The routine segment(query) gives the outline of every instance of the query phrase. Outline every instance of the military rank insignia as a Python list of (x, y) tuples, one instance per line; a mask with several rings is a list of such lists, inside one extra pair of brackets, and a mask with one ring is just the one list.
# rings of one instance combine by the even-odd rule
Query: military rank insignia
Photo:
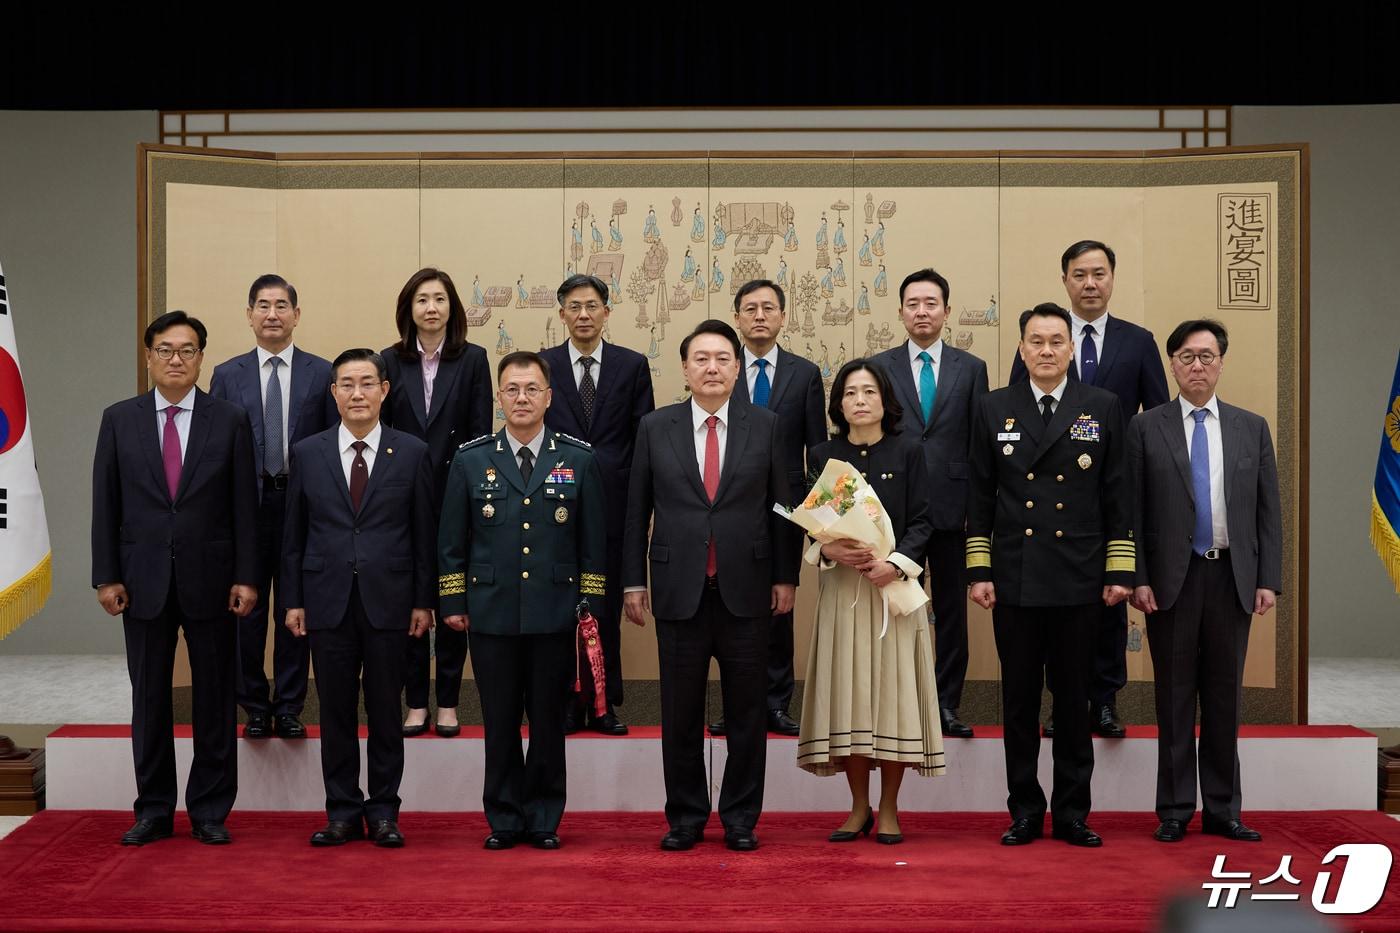
[(497, 473), (495, 467), (488, 467), (485, 472), (485, 476), (488, 483), (496, 483)]
[(1069, 431), (1071, 441), (1100, 442), (1100, 423), (1088, 414), (1080, 414), (1071, 425)]
[(1004, 430), (1010, 432), (1015, 423), (1014, 417), (1009, 417), (1005, 419), (1004, 426)]

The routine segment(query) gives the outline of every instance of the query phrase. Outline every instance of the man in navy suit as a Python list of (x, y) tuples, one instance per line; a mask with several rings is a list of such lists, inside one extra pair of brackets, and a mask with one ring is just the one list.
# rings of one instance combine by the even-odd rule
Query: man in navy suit
[[(785, 297), (783, 289), (770, 280), (755, 280), (741, 285), (734, 298), (735, 322), (744, 346), (733, 398), (767, 408), (779, 417), (779, 458), (787, 476), (792, 506), (804, 499), (807, 487), (806, 453), (827, 439), (824, 391), (819, 369), (811, 362), (780, 347), (777, 342), (785, 320)], [(796, 736), (800, 728), (787, 712), (794, 690), (794, 654), (793, 617), (791, 612), (774, 617), (769, 631), (767, 713), (768, 730)], [(724, 735), (725, 725), (722, 719), (709, 727), (713, 734)]]
[[(333, 365), (333, 389), (342, 423), (299, 443), (293, 450), (288, 496), (282, 574), (288, 608), (285, 625), (298, 637), (309, 633), (321, 711), (321, 756), (329, 823), (310, 838), (313, 846), (336, 846), (368, 834), (377, 846), (401, 847), (405, 840), (397, 825), (404, 752), (398, 705), (405, 670), (404, 633), (420, 638), (431, 626), (436, 594), (432, 471), (427, 444), (413, 436), (381, 425), (378, 414), (389, 389), (382, 357), (366, 348), (341, 353)], [(361, 678), (368, 726), (368, 798), (359, 787), (358, 710)]]
[[(254, 439), (253, 464), (259, 487), (257, 588), (263, 597), (255, 611), (238, 622), (238, 701), (246, 713), (245, 738), (265, 738), (272, 734), (293, 740), (306, 737), (300, 718), (306, 695), (310, 663), (306, 643), (293, 637), (284, 627), (285, 608), (279, 580), (288, 456), (292, 445), (335, 424), (339, 417), (328, 389), (331, 381), (330, 362), (293, 346), (293, 331), (301, 319), (296, 288), (275, 273), (259, 276), (250, 287), (247, 316), (257, 347), (215, 367), (209, 395), (238, 404), (248, 414)], [(273, 675), (271, 686), (264, 669), (268, 616), (275, 597)]]
[[(1070, 300), (1074, 357), (1067, 378), (1112, 391), (1120, 400), (1123, 420), (1129, 421), (1139, 410), (1148, 411), (1168, 401), (1169, 397), (1162, 359), (1151, 331), (1109, 314), (1109, 304), (1113, 291), (1116, 257), (1110, 246), (1095, 240), (1081, 240), (1066, 249), (1061, 258), (1062, 280)], [(1096, 645), (1095, 659), (1088, 692), (1092, 727), (1100, 736), (1119, 738), (1126, 734), (1116, 712), (1116, 694), (1126, 683), (1127, 616), (1125, 603), (1104, 607)], [(1018, 355), (1013, 364), (1010, 384), (1027, 381), (1027, 369)], [(1052, 734), (1052, 727), (1047, 725), (1046, 734)]]
[(904, 413), (901, 426), (906, 436), (918, 438), (924, 453), (929, 483), (929, 515), (933, 529), (925, 558), (929, 571), (935, 641), (936, 675), (943, 735), (968, 738), (975, 733), (957, 716), (969, 660), (966, 612), (965, 524), (968, 493), (969, 432), (980, 400), (989, 390), (986, 362), (943, 342), (942, 337), (948, 314), (949, 282), (935, 270), (928, 268), (907, 275), (900, 287), (900, 317), (910, 338), (904, 343), (874, 357), (889, 375)]
[(207, 334), (202, 322), (173, 310), (151, 322), (144, 334), (148, 370), (155, 390), (109, 407), (103, 414), (94, 461), (92, 531), (92, 579), (100, 604), (111, 615), (121, 614), (133, 697), (132, 739), (138, 795), (134, 805), (136, 822), (122, 838), (122, 845), (142, 845), (171, 836), (177, 796), (171, 682), (179, 633), (183, 630), (192, 674), (194, 750), (185, 796), (195, 838), (209, 845), (232, 841), (224, 825), (237, 791), (234, 616), (246, 616), (256, 604), (256, 493), (249, 422), (242, 410), (195, 388)]
[[(566, 342), (540, 352), (548, 365), (554, 401), (545, 412), (545, 426), (589, 443), (602, 478), (607, 532), (606, 596), (593, 609), (598, 620), (604, 660), (608, 712), (600, 718), (588, 713), (587, 727), (606, 735), (627, 735), (627, 726), (619, 720), (613, 708), (624, 702), (620, 649), (622, 539), (635, 437), (641, 419), (655, 408), (649, 361), (637, 352), (602, 340), (602, 329), (610, 314), (608, 286), (595, 276), (576, 274), (563, 281), (557, 292), (560, 317), (570, 336)], [(570, 701), (566, 718), (566, 733), (578, 730), (580, 704)]]

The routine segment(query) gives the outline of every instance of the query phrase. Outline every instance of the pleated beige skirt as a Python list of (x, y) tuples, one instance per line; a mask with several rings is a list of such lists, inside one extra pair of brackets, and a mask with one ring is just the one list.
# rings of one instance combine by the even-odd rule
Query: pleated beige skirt
[(907, 764), (924, 777), (946, 772), (930, 631), (925, 608), (903, 616), (891, 615), (884, 639), (880, 637), (884, 611), (878, 589), (855, 570), (840, 564), (820, 571), (820, 593), (808, 659), (798, 746), (798, 766), (817, 775), (831, 775), (844, 770), (847, 757), (858, 756)]

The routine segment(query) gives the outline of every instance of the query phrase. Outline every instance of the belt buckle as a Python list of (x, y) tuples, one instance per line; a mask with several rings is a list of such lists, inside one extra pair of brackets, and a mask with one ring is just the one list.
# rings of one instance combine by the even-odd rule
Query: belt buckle
[(1221, 558), (1223, 552), (1221, 548), (1212, 547), (1212, 548), (1206, 550), (1204, 554), (1202, 555), (1205, 559), (1213, 561)]

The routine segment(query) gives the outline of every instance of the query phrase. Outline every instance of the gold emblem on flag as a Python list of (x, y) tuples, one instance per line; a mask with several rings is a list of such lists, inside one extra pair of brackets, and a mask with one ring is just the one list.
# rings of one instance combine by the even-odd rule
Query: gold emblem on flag
[(1087, 453), (1080, 455), (1077, 461), (1078, 464), (1081, 469), (1086, 470), (1090, 468), (1092, 464), (1092, 458)]
[(554, 516), (556, 523), (562, 524), (568, 521), (569, 514), (567, 508), (561, 506), (555, 510)]

